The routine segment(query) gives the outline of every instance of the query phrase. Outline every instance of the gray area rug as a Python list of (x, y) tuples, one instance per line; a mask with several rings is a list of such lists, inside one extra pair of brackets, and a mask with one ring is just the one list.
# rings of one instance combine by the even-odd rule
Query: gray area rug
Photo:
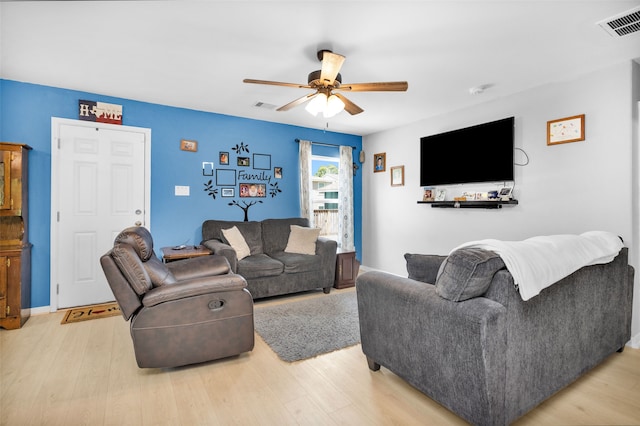
[(255, 330), (281, 359), (288, 362), (292, 362), (317, 356), (360, 343), (360, 337), (356, 294), (354, 290), (349, 292), (319, 296), (311, 299), (295, 302), (289, 302), (278, 305), (261, 307), (257, 306), (254, 310)]

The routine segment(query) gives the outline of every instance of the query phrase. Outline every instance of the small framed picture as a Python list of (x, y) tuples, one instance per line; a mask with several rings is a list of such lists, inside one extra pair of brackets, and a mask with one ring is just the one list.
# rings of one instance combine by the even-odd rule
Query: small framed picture
[(180, 145), (180, 149), (184, 151), (198, 152), (197, 151), (197, 141), (191, 140), (186, 140), (182, 139)]
[(266, 197), (266, 184), (246, 183), (240, 183), (240, 197), (244, 198), (247, 197), (262, 197), (260, 198)]
[(436, 189), (435, 197), (435, 201), (445, 201), (446, 195), (446, 189)]
[(274, 167), (274, 177), (277, 179), (281, 179), (282, 177), (282, 167)]
[(553, 120), (547, 122), (547, 145), (551, 145), (567, 143), (581, 141), (585, 141), (585, 114)]
[(238, 157), (237, 160), (237, 165), (240, 166), (246, 167), (250, 166), (250, 158), (248, 157)]
[(221, 191), (221, 196), (224, 197), (234, 197), (235, 195), (235, 188), (222, 188)]
[(373, 165), (374, 169), (374, 173), (379, 172), (384, 172), (386, 169), (386, 153), (376, 153), (378, 154), (374, 154), (374, 160)]
[(513, 187), (503, 187), (499, 192), (499, 198), (503, 200), (508, 200), (511, 198), (512, 192)]
[(391, 180), (391, 186), (404, 186), (404, 166), (395, 166), (390, 168)]
[(220, 152), (219, 155), (219, 164), (222, 165), (229, 165), (229, 153), (227, 152)]
[(423, 201), (434, 201), (434, 189), (430, 187), (426, 187), (424, 188), (423, 197)]

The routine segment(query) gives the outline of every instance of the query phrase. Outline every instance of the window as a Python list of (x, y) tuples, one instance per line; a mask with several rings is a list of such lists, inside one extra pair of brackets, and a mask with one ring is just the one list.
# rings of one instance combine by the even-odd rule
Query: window
[(311, 169), (312, 192), (311, 196), (314, 214), (314, 220), (315, 226), (321, 228), (320, 236), (337, 240), (339, 214), (338, 216), (339, 196), (339, 158), (312, 155), (312, 171)]

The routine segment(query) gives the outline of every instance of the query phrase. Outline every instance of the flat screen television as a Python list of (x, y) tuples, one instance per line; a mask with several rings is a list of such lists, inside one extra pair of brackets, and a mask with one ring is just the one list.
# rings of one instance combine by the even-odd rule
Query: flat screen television
[(514, 116), (499, 120), (434, 135), (422, 137), (420, 141), (420, 186), (431, 186), (472, 183), (512, 181), (514, 177)]

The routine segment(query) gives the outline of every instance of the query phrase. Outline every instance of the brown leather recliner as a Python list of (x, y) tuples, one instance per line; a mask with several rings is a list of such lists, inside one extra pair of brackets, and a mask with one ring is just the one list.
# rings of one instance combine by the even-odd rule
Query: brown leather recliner
[(231, 273), (226, 257), (213, 255), (182, 260), (164, 264), (158, 259), (153, 250), (153, 239), (145, 227), (131, 227), (122, 231), (115, 239), (113, 249), (101, 257), (101, 265), (125, 320), (130, 320), (131, 334), (137, 363), (140, 368), (174, 367), (213, 360), (239, 354), (254, 349), (253, 299), (246, 288), (246, 280), (239, 275)]

